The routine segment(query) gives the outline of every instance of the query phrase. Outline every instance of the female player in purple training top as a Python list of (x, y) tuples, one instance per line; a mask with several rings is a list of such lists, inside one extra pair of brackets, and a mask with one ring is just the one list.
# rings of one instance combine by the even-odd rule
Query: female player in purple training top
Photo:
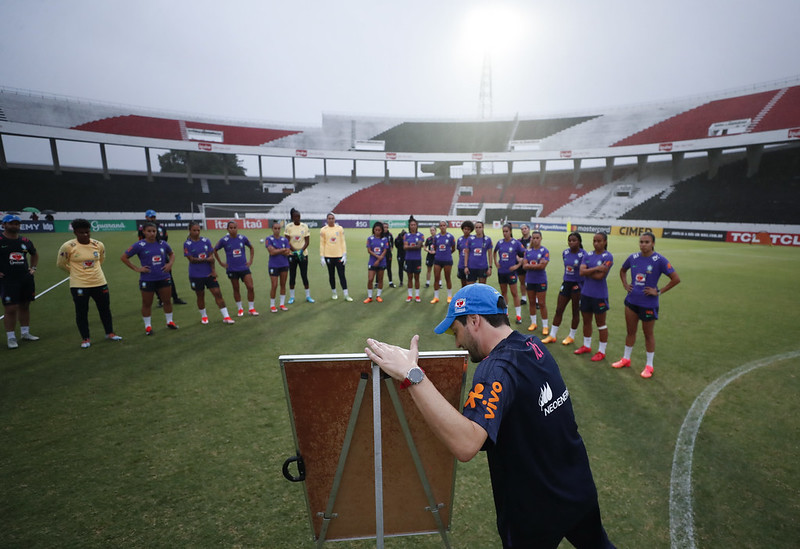
[(192, 220), (189, 225), (189, 235), (184, 244), (184, 255), (189, 261), (189, 270), (190, 285), (196, 294), (197, 305), (201, 315), (201, 324), (209, 324), (205, 303), (205, 288), (210, 291), (219, 309), (225, 324), (234, 324), (234, 320), (230, 316), (220, 290), (215, 267), (215, 260), (213, 252), (213, 245), (209, 239), (200, 235), (201, 230), (200, 223)]
[[(531, 234), (529, 225), (523, 223), (520, 226), (521, 235), (519, 240), (524, 250), (527, 250), (530, 244)], [(527, 290), (525, 273), (521, 273), (519, 277), (519, 290), (521, 302), (523, 305), (527, 303)], [(524, 252), (521, 257), (524, 257)]]
[[(241, 297), (239, 280), (243, 281), (247, 289), (248, 311), (251, 316), (258, 316), (255, 305), (254, 285), (250, 269), (254, 256), (254, 248), (246, 236), (238, 234), (238, 227), (235, 221), (229, 221), (227, 225), (228, 234), (220, 239), (214, 249), (214, 255), (222, 267), (226, 268), (226, 273), (232, 284), (234, 296), (237, 307), (237, 315), (240, 317), (244, 316), (244, 312)], [(227, 261), (223, 261), (219, 258), (218, 251), (224, 247)], [(250, 260), (247, 259), (245, 248), (250, 248)]]
[(507, 223), (502, 226), (503, 239), (498, 241), (494, 249), (494, 262), (498, 270), (498, 282), (500, 285), (500, 292), (506, 300), (507, 289), (510, 289), (515, 309), (516, 324), (522, 324), (520, 298), (517, 289), (517, 282), (518, 274), (521, 270), (523, 259), (520, 255), (524, 250), (519, 240), (513, 238), (511, 223)]
[(443, 220), (439, 222), (439, 232), (433, 237), (434, 255), (434, 297), (431, 301), (432, 305), (439, 302), (439, 291), (441, 287), (441, 275), (444, 270), (444, 277), (448, 293), (447, 303), (450, 303), (452, 299), (452, 288), (451, 273), (453, 264), (453, 260), (452, 256), (456, 249), (456, 244), (455, 237), (447, 231), (448, 226), (447, 221)]
[[(141, 312), (145, 326), (145, 334), (149, 336), (153, 334), (151, 318), (152, 303), (156, 291), (162, 300), (165, 314), (167, 328), (176, 330), (178, 327), (173, 320), (170, 277), (175, 258), (173, 251), (166, 241), (157, 241), (156, 223), (146, 222), (141, 226), (145, 238), (138, 241), (132, 245), (122, 254), (121, 259), (130, 269), (140, 273), (139, 283), (142, 299)], [(138, 256), (141, 266), (137, 267), (131, 261), (132, 256)]]
[[(640, 236), (639, 242), (640, 252), (630, 255), (623, 264), (620, 270), (620, 276), (623, 286), (628, 293), (625, 302), (625, 316), (627, 333), (623, 358), (611, 365), (615, 368), (631, 367), (630, 359), (635, 341), (638, 324), (641, 319), (645, 339), (646, 365), (640, 376), (650, 378), (654, 372), (653, 363), (655, 348), (654, 327), (659, 311), (659, 296), (680, 283), (680, 279), (668, 259), (654, 251), (655, 235), (648, 231)], [(659, 289), (657, 284), (662, 273), (670, 279), (666, 286)], [(627, 270), (631, 270), (631, 283), (627, 279)]]
[(373, 224), (372, 233), (367, 239), (366, 246), (369, 255), (368, 264), (368, 273), (367, 296), (363, 303), (371, 303), (373, 299), (373, 288), (375, 283), (376, 273), (377, 275), (377, 293), (376, 302), (383, 302), (382, 295), (384, 272), (387, 266), (387, 255), (393, 244), (389, 238), (384, 234), (384, 224), (378, 221)]
[(277, 313), (278, 309), (275, 304), (276, 293), (280, 285), (280, 311), (289, 311), (285, 304), (286, 300), (286, 282), (289, 269), (289, 257), (292, 253), (290, 243), (287, 237), (280, 234), (281, 228), (281, 221), (275, 220), (272, 225), (273, 234), (266, 239), (265, 244), (269, 254), (268, 265), (268, 269), (271, 283), (270, 300), (270, 312)]
[(464, 254), (464, 272), (466, 276), (466, 284), (472, 284), (476, 282), (486, 283), (487, 277), (491, 276), (492, 265), (490, 258), (493, 247), (491, 238), (485, 235), (484, 230), (484, 225), (482, 221), (476, 221), (474, 225), (476, 233), (468, 238)]
[(592, 316), (598, 326), (599, 338), (599, 350), (591, 357), (591, 361), (600, 361), (604, 359), (608, 340), (608, 331), (606, 323), (606, 316), (609, 309), (607, 279), (609, 271), (613, 264), (613, 255), (607, 250), (608, 240), (606, 233), (597, 232), (593, 238), (593, 252), (585, 253), (581, 262), (579, 274), (584, 277), (584, 284), (581, 295), (580, 302), (583, 324), (583, 345), (573, 352), (578, 355), (591, 352), (592, 330)]
[[(413, 298), (417, 302), (421, 302), (420, 291), (421, 251), (424, 244), (425, 237), (422, 233), (418, 231), (418, 221), (411, 215), (408, 222), (408, 231), (403, 237), (403, 242), (405, 253), (405, 270), (408, 276), (408, 294), (406, 302), (411, 302)], [(411, 293), (415, 291), (415, 296)]]
[(550, 259), (549, 250), (541, 245), (542, 236), (539, 230), (531, 232), (530, 247), (526, 250), (523, 267), (526, 273), (526, 286), (531, 324), (527, 330), (534, 331), (537, 327), (537, 306), (542, 318), (542, 334), (547, 336), (549, 332), (548, 323), (548, 312), (546, 304), (547, 280), (546, 268)]
[(580, 319), (580, 301), (583, 279), (580, 275), (580, 265), (584, 255), (581, 235), (577, 232), (573, 232), (568, 235), (568, 248), (561, 253), (564, 266), (563, 281), (558, 296), (557, 307), (550, 334), (541, 341), (547, 344), (556, 341), (557, 335), (567, 304), (571, 302), (572, 306), (572, 321), (569, 336), (562, 341), (562, 345), (568, 345), (574, 342)]

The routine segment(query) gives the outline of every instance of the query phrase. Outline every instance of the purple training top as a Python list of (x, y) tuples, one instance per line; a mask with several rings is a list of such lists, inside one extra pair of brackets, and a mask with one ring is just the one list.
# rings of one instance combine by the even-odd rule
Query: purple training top
[[(387, 237), (380, 237), (380, 238), (370, 235), (367, 239), (366, 244), (366, 248), (376, 255), (379, 256), (392, 248)], [(380, 262), (377, 262), (377, 258), (371, 254), (369, 254), (368, 267), (372, 267), (376, 265), (379, 267), (386, 267), (387, 252), (383, 257)]]
[(149, 244), (146, 240), (139, 240), (126, 250), (125, 255), (130, 258), (135, 255), (138, 256), (142, 267), (149, 267), (151, 272), (144, 272), (140, 273), (140, 281), (156, 281), (170, 279), (171, 273), (163, 271), (163, 267), (169, 262), (169, 255), (173, 252), (167, 241), (157, 241)]
[[(608, 270), (602, 279), (596, 280), (588, 276), (584, 277), (584, 283), (581, 295), (599, 299), (608, 299), (608, 289), (606, 279), (608, 275)], [(581, 264), (585, 264), (588, 268), (592, 268), (604, 264), (608, 267), (609, 271), (613, 265), (613, 257), (611, 253), (607, 251), (598, 254), (593, 251), (584, 254)]]
[[(213, 245), (209, 239), (201, 236), (197, 242), (188, 237), (184, 244), (184, 257), (193, 257), (199, 259), (206, 259), (213, 254)], [(196, 263), (190, 262), (188, 272), (190, 278), (204, 278), (210, 276), (212, 271), (212, 264), (207, 262), (201, 263)]]
[(524, 253), (524, 250), (519, 240), (513, 238), (509, 241), (504, 240), (499, 240), (495, 246), (494, 250), (498, 255), (498, 274), (507, 274), (511, 273), (510, 268), (517, 264), (519, 253)]
[(569, 247), (562, 252), (562, 257), (564, 265), (564, 273), (563, 280), (571, 282), (583, 282), (583, 278), (579, 275), (581, 262), (586, 252), (582, 248), (576, 253), (571, 252)]
[(627, 298), (629, 303), (646, 308), (657, 308), (659, 304), (659, 296), (644, 295), (644, 287), (657, 288), (657, 284), (661, 275), (669, 275), (675, 271), (666, 257), (654, 252), (649, 258), (637, 253), (631, 254), (622, 265), (623, 270), (631, 269), (631, 284), (632, 288)]
[[(545, 261), (549, 262), (550, 258), (549, 250), (545, 246), (540, 246), (538, 249), (528, 248), (525, 254), (525, 260), (530, 263), (538, 264), (542, 261)], [(546, 269), (540, 270), (526, 270), (526, 284), (543, 284), (547, 283), (547, 278)]]
[(448, 233), (443, 234), (440, 232), (433, 237), (434, 241), (435, 253), (434, 260), (440, 262), (452, 264), (452, 259), (453, 249), (455, 245), (455, 238), (452, 234)]
[(492, 249), (492, 240), (489, 236), (478, 237), (471, 235), (468, 240), (466, 248), (469, 255), (469, 259), (466, 266), (472, 270), (486, 270), (489, 266), (489, 255)]
[(247, 237), (238, 233), (234, 239), (229, 235), (222, 237), (216, 245), (215, 250), (225, 249), (227, 268), (226, 270), (231, 272), (248, 270), (246, 251), (246, 247), (252, 247)]
[[(275, 237), (274, 235), (271, 235), (265, 239), (265, 247), (267, 248), (271, 247), (277, 249), (281, 249), (290, 248), (289, 240), (284, 236)], [(277, 255), (269, 255), (268, 264), (268, 269), (288, 267), (289, 265), (289, 257), (286, 255), (275, 254)]]
[[(403, 240), (405, 244), (412, 245), (424, 243), (425, 237), (420, 231), (416, 233), (406, 233)], [(406, 249), (405, 261), (421, 260), (421, 247), (416, 249)]]

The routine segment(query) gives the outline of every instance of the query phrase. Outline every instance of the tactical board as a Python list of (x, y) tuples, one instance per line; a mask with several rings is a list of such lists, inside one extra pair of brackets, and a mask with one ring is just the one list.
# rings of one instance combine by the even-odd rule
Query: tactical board
[[(284, 463), (284, 475), (293, 480), (288, 472), (292, 460), (299, 462), (313, 535), (319, 546), (326, 541), (440, 532), (446, 545), (451, 520), (456, 460), (430, 430), (408, 392), (399, 388), (400, 383), (387, 377), (363, 354), (343, 355), (296, 355), (279, 357), (294, 435), (297, 455)], [(467, 366), (465, 351), (421, 352), (418, 363), (443, 396), (457, 409), (461, 409)], [(373, 417), (374, 399), (381, 410), (378, 417)], [(373, 432), (381, 433), (377, 443)], [(376, 478), (383, 481), (376, 487)]]

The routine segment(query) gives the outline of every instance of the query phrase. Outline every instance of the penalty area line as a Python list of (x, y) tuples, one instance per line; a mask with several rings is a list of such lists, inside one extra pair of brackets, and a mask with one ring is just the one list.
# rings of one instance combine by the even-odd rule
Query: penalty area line
[[(37, 299), (59, 286), (70, 279), (70, 277), (68, 277), (64, 279), (48, 288), (37, 295), (34, 297)], [(1, 320), (5, 317), (4, 313), (3, 315), (0, 315), (0, 320)]]
[(738, 367), (721, 376), (707, 386), (695, 400), (685, 418), (678, 435), (673, 460), (670, 484), (669, 510), (670, 514), (670, 540), (672, 549), (695, 549), (691, 480), (693, 453), (696, 439), (703, 417), (714, 398), (729, 384), (745, 374), (761, 367), (770, 365), (779, 361), (800, 357), (800, 351), (794, 351), (757, 360)]

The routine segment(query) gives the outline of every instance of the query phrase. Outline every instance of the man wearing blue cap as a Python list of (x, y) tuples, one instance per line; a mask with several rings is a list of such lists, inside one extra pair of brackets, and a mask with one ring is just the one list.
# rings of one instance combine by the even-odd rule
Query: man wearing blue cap
[[(152, 209), (148, 209), (145, 213), (146, 221), (154, 223), (157, 231), (156, 238), (159, 241), (168, 241), (168, 233), (167, 228), (156, 220), (157, 212)], [(178, 295), (173, 276), (170, 279), (171, 293), (173, 304), (187, 304)], [(143, 230), (143, 225), (141, 222), (138, 226), (138, 234), (139, 240), (143, 240), (145, 238)], [(159, 296), (158, 299), (158, 307), (162, 307), (163, 305)]]
[(35, 300), (35, 287), (34, 276), (38, 263), (38, 254), (32, 242), (27, 238), (19, 235), (21, 220), (17, 215), (9, 214), (2, 218), (3, 231), (0, 235), (0, 295), (4, 308), (4, 325), (7, 337), (8, 349), (15, 349), (19, 347), (15, 332), (17, 320), (19, 320), (22, 340), (35, 341), (40, 338), (30, 333), (30, 303)]
[(460, 461), (469, 461), (482, 449), (487, 455), (497, 516), (497, 527), (504, 548), (556, 548), (564, 537), (577, 548), (613, 548), (602, 525), (597, 494), (584, 444), (578, 432), (568, 391), (553, 357), (537, 337), (521, 334), (510, 327), (505, 300), (497, 290), (486, 284), (467, 285), (456, 293), (448, 308), (447, 317), (434, 329), (437, 334), (452, 332), (458, 347), (466, 350), (477, 365), (470, 392), (461, 413), (450, 405), (417, 365), (419, 335), (413, 336), (409, 350), (368, 338), (367, 356), (403, 387), (407, 388), (430, 428)]

